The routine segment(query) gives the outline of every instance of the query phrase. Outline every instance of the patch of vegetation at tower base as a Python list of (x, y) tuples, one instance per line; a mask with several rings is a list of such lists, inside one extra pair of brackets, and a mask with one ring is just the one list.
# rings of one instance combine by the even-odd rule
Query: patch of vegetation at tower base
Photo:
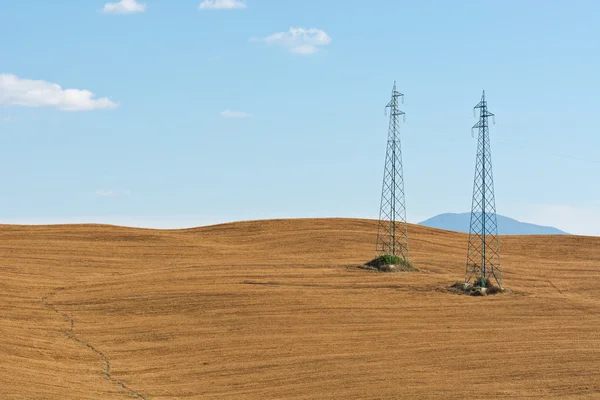
[(452, 293), (458, 294), (462, 294), (472, 296), (487, 296), (508, 293), (508, 289), (499, 287), (494, 285), (489, 279), (480, 278), (473, 283), (471, 282), (458, 282), (448, 287), (448, 291)]
[(397, 272), (419, 272), (419, 269), (416, 267), (409, 261), (397, 256), (389, 255), (382, 255), (370, 261), (361, 267), (362, 269), (372, 270), (380, 272), (392, 273)]

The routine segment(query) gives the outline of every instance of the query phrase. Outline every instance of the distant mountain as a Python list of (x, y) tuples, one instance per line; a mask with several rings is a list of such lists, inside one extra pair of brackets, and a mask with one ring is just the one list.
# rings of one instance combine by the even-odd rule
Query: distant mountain
[[(521, 222), (514, 219), (499, 215), (497, 214), (498, 234), (503, 235), (533, 235), (556, 234), (569, 234), (554, 227), (543, 226)], [(469, 232), (471, 213), (445, 213), (433, 217), (419, 223), (420, 225), (447, 230), (461, 232)]]

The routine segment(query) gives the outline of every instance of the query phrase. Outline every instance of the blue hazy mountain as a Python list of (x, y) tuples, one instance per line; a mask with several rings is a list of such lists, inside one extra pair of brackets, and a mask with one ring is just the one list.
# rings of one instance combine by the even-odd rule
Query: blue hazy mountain
[[(503, 235), (533, 235), (556, 234), (569, 234), (554, 227), (544, 226), (521, 222), (514, 219), (499, 215), (497, 215), (498, 234)], [(445, 213), (433, 217), (419, 223), (419, 225), (460, 232), (469, 232), (471, 213)]]

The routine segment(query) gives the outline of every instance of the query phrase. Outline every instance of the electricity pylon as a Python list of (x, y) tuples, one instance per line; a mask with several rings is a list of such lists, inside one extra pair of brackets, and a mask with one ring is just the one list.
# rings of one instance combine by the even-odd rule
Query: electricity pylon
[(502, 288), (502, 273), (500, 267), (500, 245), (498, 239), (497, 219), (495, 202), (488, 118), (495, 115), (488, 110), (484, 91), (481, 100), (474, 108), (474, 114), (476, 109), (480, 109), (479, 120), (472, 129), (479, 129), (478, 142), (471, 215), (465, 282), (483, 283), (493, 279)]
[(378, 233), (376, 245), (377, 255), (390, 255), (399, 257), (409, 262), (408, 245), (408, 232), (406, 220), (404, 185), (401, 148), (401, 143), (399, 133), (399, 117), (406, 114), (398, 109), (399, 101), (404, 95), (396, 91), (396, 82), (394, 82), (391, 100), (385, 108), (390, 110), (390, 118), (385, 163), (378, 229)]

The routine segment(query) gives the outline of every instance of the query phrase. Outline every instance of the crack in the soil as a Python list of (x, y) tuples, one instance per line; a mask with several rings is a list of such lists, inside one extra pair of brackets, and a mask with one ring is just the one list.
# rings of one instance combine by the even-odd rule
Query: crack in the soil
[(105, 365), (103, 371), (106, 378), (113, 383), (120, 386), (123, 389), (129, 392), (132, 397), (144, 400), (149, 400), (146, 396), (134, 390), (121, 381), (113, 377), (111, 373), (111, 367), (110, 360), (105, 356), (103, 352), (97, 349), (89, 343), (76, 336), (74, 332), (74, 321), (69, 315), (57, 309), (55, 306), (48, 302), (48, 298), (53, 296), (60, 291), (64, 290), (64, 288), (58, 288), (41, 299), (42, 304), (47, 308), (62, 316), (65, 321), (70, 325), (67, 331), (63, 331), (66, 337), (86, 347), (98, 355)]

